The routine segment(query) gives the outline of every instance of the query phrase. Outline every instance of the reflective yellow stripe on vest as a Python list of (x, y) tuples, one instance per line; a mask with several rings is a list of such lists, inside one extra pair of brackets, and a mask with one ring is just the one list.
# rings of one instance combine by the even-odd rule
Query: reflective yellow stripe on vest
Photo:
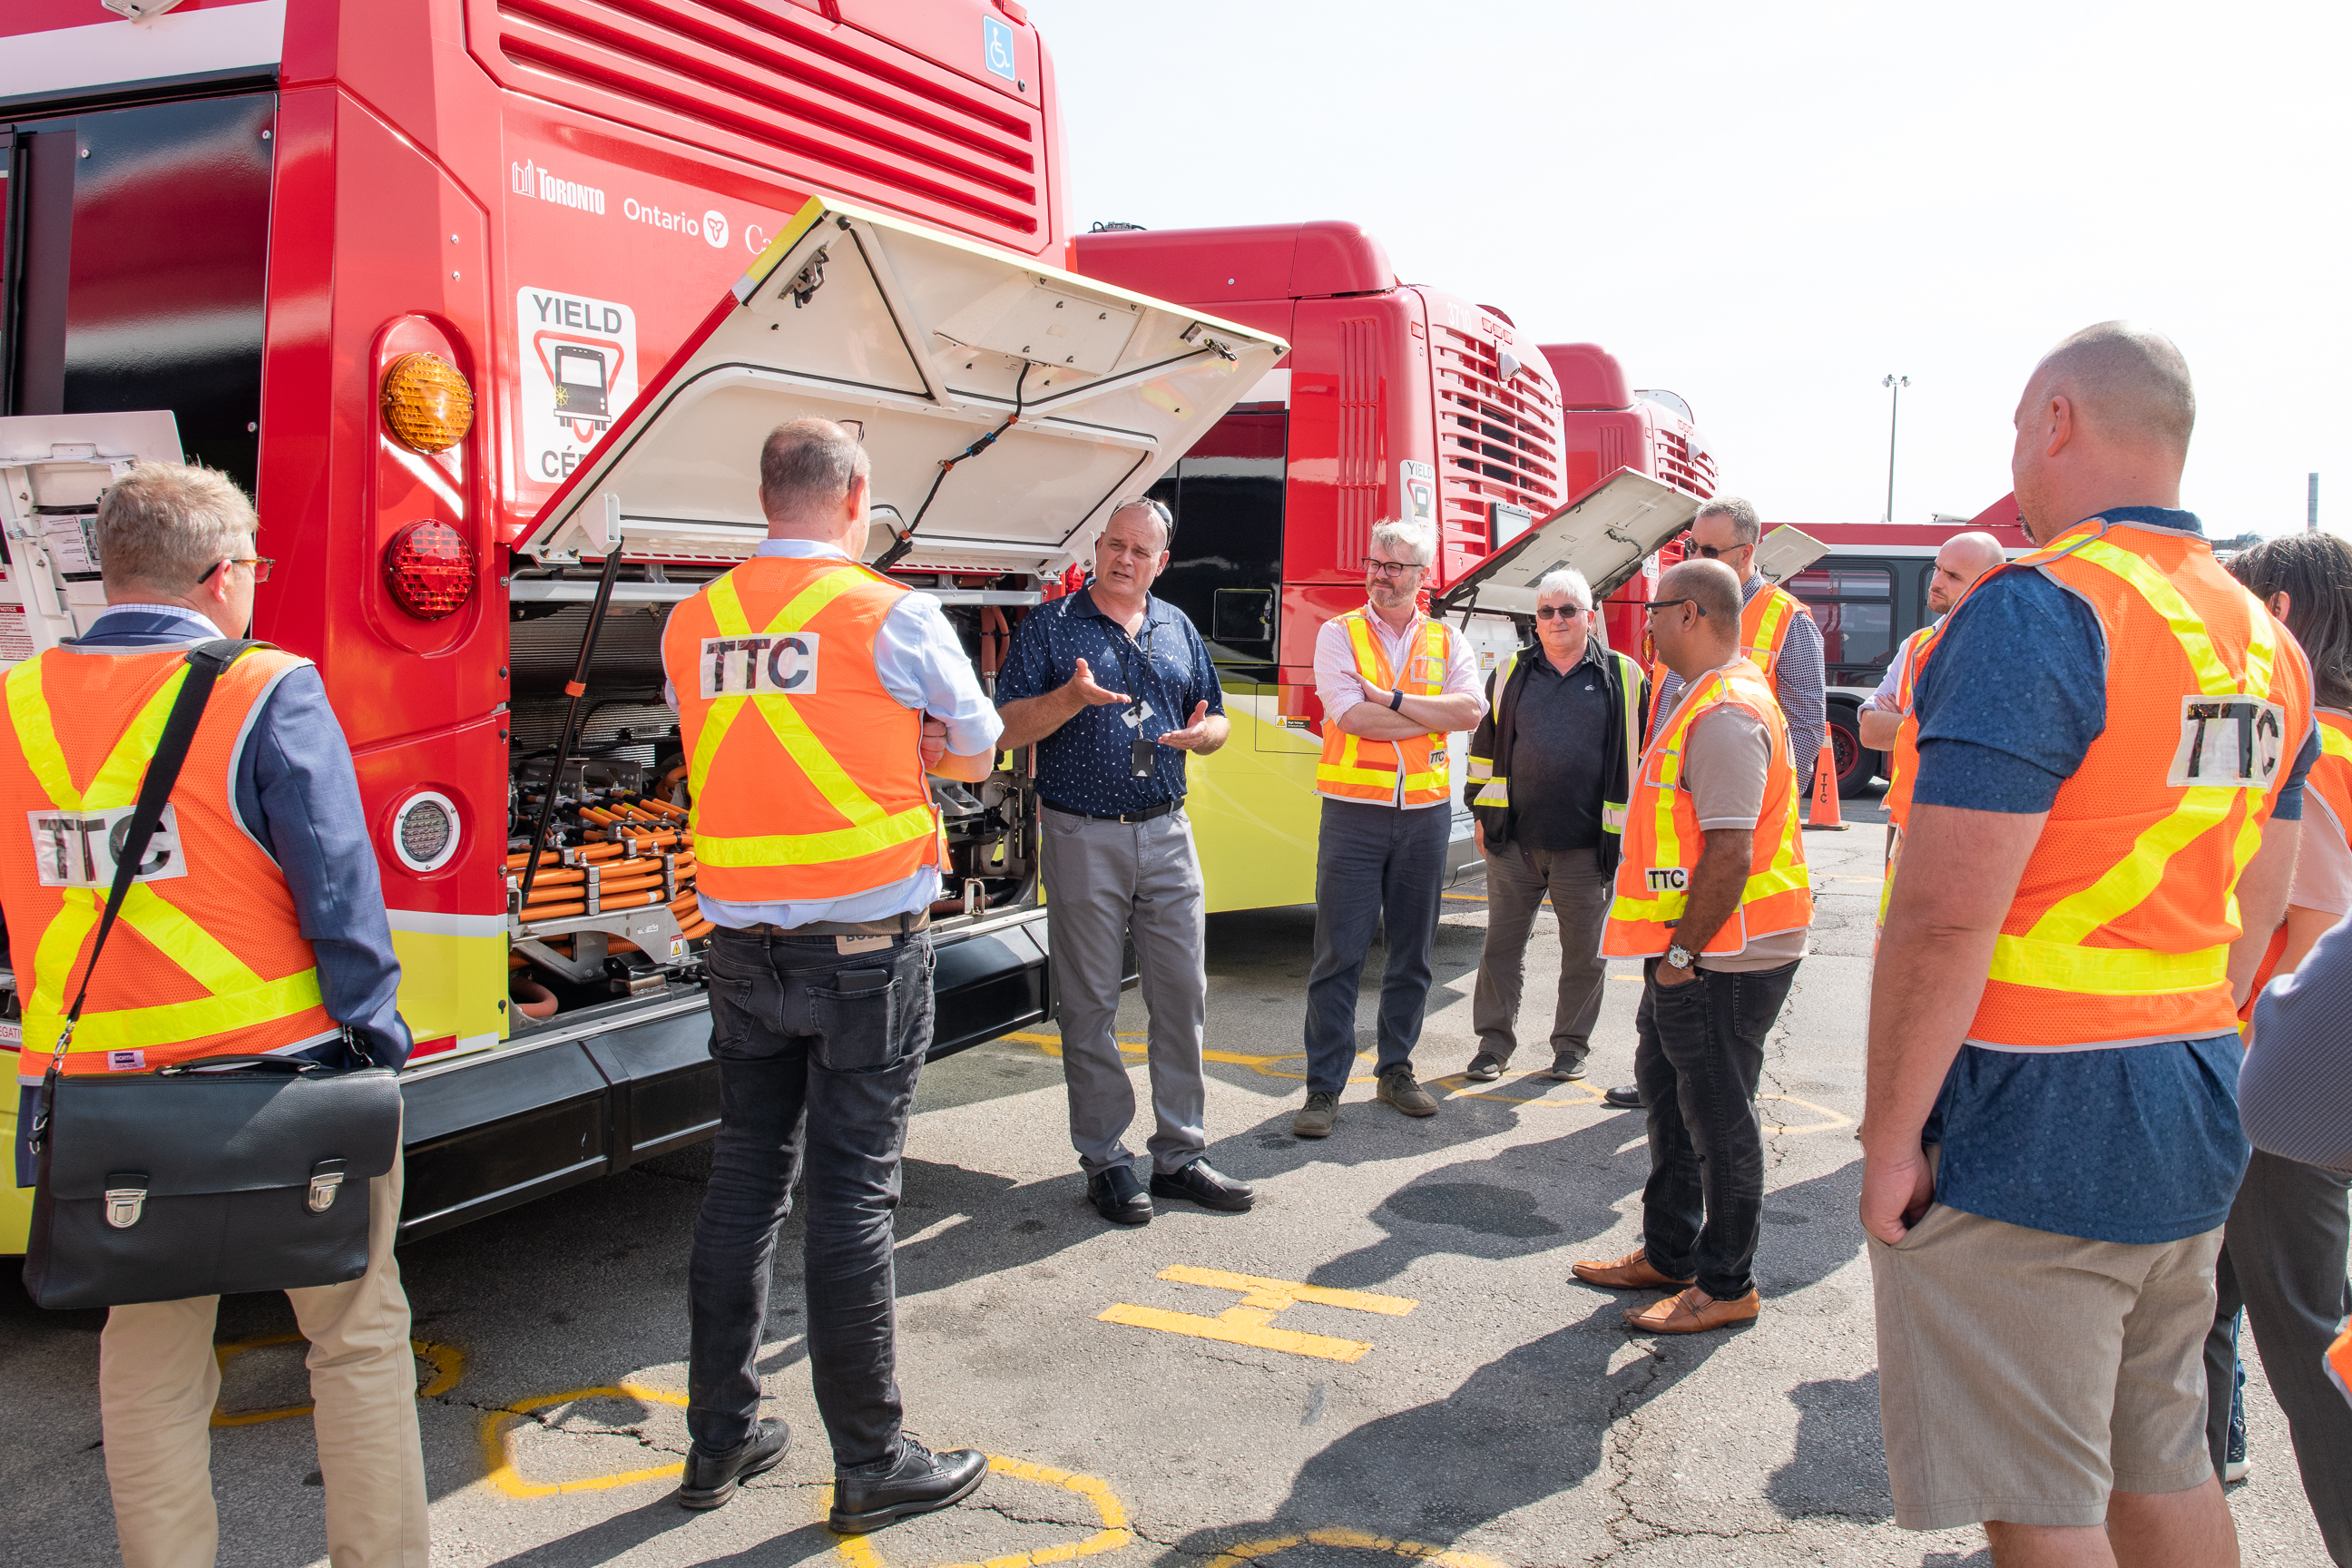
[[(2231, 787), (2189, 786), (2172, 813), (2143, 830), (2127, 854), (2091, 885), (2053, 904), (2025, 936), (1998, 936), (1990, 972), (1990, 979), (2043, 989), (2109, 995), (2157, 994), (2203, 990), (2226, 980), (2227, 945), (2181, 954), (2084, 945), (2084, 938), (2128, 913), (2156, 890), (2172, 857), (2224, 819), (2247, 791)], [(2202, 695), (2268, 694), (2277, 649), (2272, 618), (2259, 612), (2253, 616), (2243, 678), (2231, 674), (2210, 640), (2202, 619), (2164, 576), (2130, 552), (2095, 537), (2071, 552), (2120, 577), (2165, 619), (2193, 668)], [(2234, 885), (2261, 845), (2262, 823), (2249, 811), (2232, 847), (2235, 872), (2226, 913), (2232, 921), (2240, 920)]]
[[(87, 1014), (76, 1027), (72, 1053), (159, 1047), (261, 1024), (323, 1005), (316, 968), (267, 983), (196, 922), (142, 883), (131, 883), (119, 918), (212, 994), (186, 1002)], [(6, 676), (5, 693), (11, 725), (29, 769), (54, 807), (70, 813), (114, 810), (133, 805), (172, 707), (187, 677), (184, 663), (175, 668), (115, 744), (86, 791), (74, 786), (40, 682), (41, 659), (16, 664)], [(24, 1051), (26, 1058), (54, 1052), (66, 1011), (65, 985), (84, 943), (98, 924), (104, 906), (95, 889), (62, 889), (62, 907), (37, 940), (35, 985), (24, 1009)]]
[[(697, 818), (695, 849), (698, 859), (717, 868), (742, 868), (831, 863), (886, 850), (934, 831), (934, 816), (928, 804), (888, 816), (842, 768), (799, 714), (792, 698), (779, 693), (736, 693), (714, 699), (689, 765), (689, 787)], [(705, 779), (723, 741), (747, 703), (766, 721), (781, 745), (824, 797), (849, 822), (847, 826), (815, 833), (728, 837), (706, 834), (698, 824)], [(871, 578), (856, 568), (846, 566), (820, 577), (790, 600), (761, 634), (773, 637), (799, 631), (842, 594)], [(715, 623), (727, 637), (745, 637), (753, 635), (730, 574), (713, 582), (707, 596)]]

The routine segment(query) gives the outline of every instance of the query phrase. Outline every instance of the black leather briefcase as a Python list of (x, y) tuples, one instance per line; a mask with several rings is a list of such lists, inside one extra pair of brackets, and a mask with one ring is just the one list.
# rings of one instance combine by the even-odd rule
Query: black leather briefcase
[(402, 1101), (396, 1073), (385, 1068), (333, 1069), (304, 1058), (272, 1056), (215, 1057), (167, 1067), (149, 1075), (66, 1075), (61, 1071), (101, 952), (148, 847), (218, 674), (252, 644), (223, 639), (190, 650), (188, 673), (164, 724), (120, 845), (110, 895), (37, 1096), (29, 1141), (38, 1155), (37, 1189), (23, 1277), (31, 1298), (46, 1309), (79, 1309), (349, 1282), (365, 1272), (369, 1253), (369, 1181), (388, 1173), (398, 1155)]
[[(369, 1181), (389, 1173), (397, 1152), (402, 1097), (396, 1074), (386, 1068), (336, 1071), (283, 1058), (235, 1057), (120, 1079), (83, 1075), (54, 1082), (23, 1278), (30, 1295), (45, 1309), (78, 1309), (333, 1284), (359, 1279), (369, 1260)], [(248, 1064), (226, 1071), (187, 1069), (228, 1063)]]

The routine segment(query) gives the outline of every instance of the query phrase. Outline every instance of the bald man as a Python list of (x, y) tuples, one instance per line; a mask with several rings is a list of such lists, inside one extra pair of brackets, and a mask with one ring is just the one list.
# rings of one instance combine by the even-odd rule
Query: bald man
[(1908, 806), (1916, 771), (1916, 724), (1905, 734), (1903, 721), (1911, 712), (1914, 652), (1930, 637), (1962, 595), (1983, 574), (2002, 563), (2006, 553), (1999, 540), (1986, 531), (1968, 531), (1948, 540), (1938, 552), (1928, 586), (1927, 607), (1937, 618), (1910, 636), (1900, 647), (1878, 689), (1858, 715), (1862, 745), (1891, 754), (1885, 805), (1888, 815), (1886, 853), (1890, 867)]
[(2214, 563), (2199, 519), (2178, 505), (2195, 402), (2185, 361), (2166, 338), (2111, 321), (2070, 337), (2036, 366), (2015, 416), (2014, 493), (2036, 552), (1982, 578), (1916, 659), (1918, 777), (1874, 966), (1860, 1208), (1874, 1279), (1883, 1428), (1897, 1525), (1920, 1531), (1984, 1524), (1996, 1564), (2237, 1564), (2235, 1532), (2205, 1445), (2201, 1344), (2213, 1319), (2220, 1232), (2248, 1156), (2234, 1095), (2242, 1052), (2234, 1017), (2287, 899), (2307, 769), (2317, 750), (2309, 671), (2293, 637)]

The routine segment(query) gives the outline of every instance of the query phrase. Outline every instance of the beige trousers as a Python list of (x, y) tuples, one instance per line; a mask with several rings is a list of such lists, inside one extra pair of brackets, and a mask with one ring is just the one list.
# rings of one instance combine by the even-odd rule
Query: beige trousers
[[(329, 1559), (333, 1568), (429, 1568), (428, 1529), (408, 1308), (394, 1252), (404, 1179), (397, 1160), (389, 1173), (370, 1183), (370, 1265), (362, 1278), (350, 1283), (287, 1291), (308, 1350), (316, 1441), (324, 1483)], [(218, 1297), (113, 1308), (100, 1341), (100, 1388), (104, 1454), (124, 1568), (213, 1568), (220, 1534), (209, 1468), (209, 1424), (221, 1381), (214, 1343)]]

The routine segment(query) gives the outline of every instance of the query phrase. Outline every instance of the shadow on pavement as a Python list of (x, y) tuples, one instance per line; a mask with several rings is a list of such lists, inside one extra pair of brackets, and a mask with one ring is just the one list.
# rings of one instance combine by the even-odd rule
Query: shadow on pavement
[(1608, 1427), (1678, 1384), (1727, 1340), (1722, 1335), (1662, 1343), (1612, 1373), (1608, 1363), (1627, 1343), (1616, 1299), (1600, 1302), (1588, 1315), (1479, 1368), (1448, 1396), (1358, 1426), (1307, 1460), (1272, 1518), (1188, 1536), (1160, 1560), (1169, 1568), (1265, 1536), (1339, 1525), (1426, 1542), (1448, 1543), (1489, 1521), (1576, 1487), (1601, 1467)]
[[(606, 1563), (698, 1519), (666, 1494), (659, 1500), (487, 1564), (485, 1568), (556, 1568), (560, 1565)], [(755, 1563), (765, 1568), (782, 1568), (824, 1555), (835, 1548), (837, 1539), (819, 1523), (812, 1522), (782, 1534), (768, 1537), (735, 1553), (704, 1558), (686, 1552), (664, 1552), (667, 1562), (694, 1561), (701, 1568), (749, 1568)], [(750, 1496), (761, 1483), (748, 1483), (743, 1495)]]
[(1771, 1475), (1765, 1487), (1767, 1498), (1782, 1515), (1793, 1519), (1822, 1515), (1876, 1523), (1892, 1518), (1891, 1498), (1879, 1422), (1877, 1373), (1874, 1370), (1851, 1380), (1825, 1380), (1799, 1384), (1787, 1395), (1801, 1412), (1790, 1459)]

